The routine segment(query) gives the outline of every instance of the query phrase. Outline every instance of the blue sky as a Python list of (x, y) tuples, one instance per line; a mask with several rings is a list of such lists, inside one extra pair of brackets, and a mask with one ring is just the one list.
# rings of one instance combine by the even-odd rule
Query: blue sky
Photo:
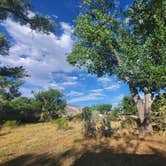
[[(85, 70), (80, 70), (73, 67), (69, 65), (66, 61), (67, 55), (71, 52), (74, 41), (72, 34), (74, 26), (74, 20), (79, 13), (79, 8), (80, 0), (30, 0), (34, 7), (34, 11), (38, 13), (45, 14), (55, 20), (56, 24), (56, 32), (49, 35), (44, 34), (30, 30), (28, 26), (22, 26), (10, 19), (10, 18), (1, 24), (0, 31), (3, 31), (10, 39), (12, 45), (9, 52), (10, 56), (4, 57), (0, 56), (1, 65), (16, 66), (24, 66), (28, 73), (32, 76), (24, 79), (25, 83), (20, 89), (23, 95), (30, 97), (32, 96), (31, 91), (36, 91), (48, 89), (49, 87), (53, 88), (57, 88), (63, 91), (68, 103), (74, 105), (87, 106), (94, 105), (102, 103), (110, 103), (115, 106), (122, 99), (124, 95), (129, 95), (129, 90), (125, 83), (118, 81), (115, 76), (110, 77), (106, 76), (99, 78), (93, 75), (88, 74)], [(131, 3), (131, 1), (124, 0), (116, 1), (123, 8), (127, 8)], [(31, 12), (30, 15), (34, 15)]]

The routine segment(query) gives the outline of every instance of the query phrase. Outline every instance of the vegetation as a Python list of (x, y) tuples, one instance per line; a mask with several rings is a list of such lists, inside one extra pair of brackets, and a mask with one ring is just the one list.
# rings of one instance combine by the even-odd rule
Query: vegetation
[[(125, 81), (128, 85), (133, 99), (137, 108), (143, 132), (147, 133), (152, 131), (150, 122), (151, 116), (152, 95), (165, 87), (165, 58), (165, 38), (166, 34), (164, 16), (166, 6), (163, 1), (134, 1), (132, 5), (124, 15), (120, 15), (119, 11), (114, 5), (113, 1), (105, 0), (83, 0), (81, 7), (81, 12), (76, 21), (76, 26), (74, 30), (74, 34), (79, 40), (76, 41), (72, 52), (68, 57), (68, 61), (73, 65), (80, 67), (87, 66), (88, 71), (99, 76), (107, 74), (110, 75), (114, 74), (121, 80)], [(139, 97), (138, 89), (145, 94), (145, 108), (144, 106), (140, 96)], [(127, 18), (129, 18), (129, 22), (125, 22)]]
[(85, 166), (92, 166), (92, 164), (96, 166), (100, 166), (104, 164), (106, 166), (121, 166), (124, 162), (126, 166), (142, 166), (140, 165), (147, 166), (152, 165), (161, 166), (165, 166), (165, 158), (164, 158), (166, 146), (165, 141), (165, 135), (161, 135), (155, 134), (146, 137), (131, 135), (125, 130), (116, 133), (111, 137), (99, 139), (85, 139), (82, 133), (82, 123), (77, 123), (69, 122), (70, 130), (58, 130), (55, 124), (47, 122), (46, 123), (32, 124), (25, 125), (18, 128), (3, 128), (0, 133), (0, 165), (6, 165), (10, 166), (15, 165), (42, 165), (46, 163), (47, 165), (68, 166), (74, 165)]
[(35, 98), (32, 98), (20, 97), (14, 100), (10, 101), (0, 101), (0, 122), (2, 123), (8, 120), (15, 120), (19, 122), (32, 122), (45, 121), (53, 118), (57, 118), (65, 114), (65, 110), (64, 109), (66, 105), (66, 101), (62, 98), (63, 96), (61, 92), (57, 90), (53, 89), (49, 89), (49, 90), (39, 92), (35, 94)]
[(4, 124), (5, 127), (14, 127), (18, 124), (17, 123), (14, 119), (13, 121), (6, 121)]
[(133, 100), (130, 96), (124, 96), (124, 97), (118, 106), (120, 111), (120, 114), (129, 115), (127, 114), (136, 115), (137, 114), (137, 110)]
[(60, 91), (53, 89), (48, 89), (47, 91), (37, 92), (39, 93), (35, 94), (35, 99), (37, 103), (39, 108), (37, 109), (40, 109), (42, 113), (43, 119), (44, 120), (51, 118), (56, 118), (60, 116), (60, 114), (65, 112), (64, 109), (66, 105), (66, 100), (62, 99), (63, 95)]
[[(158, 165), (164, 166), (166, 162), (166, 146), (165, 142), (166, 126), (166, 95), (165, 91), (166, 83), (166, 55), (166, 1), (162, 0), (134, 0), (129, 8), (121, 10), (114, 0), (83, 0), (81, 6), (74, 30), (75, 43), (73, 48), (67, 59), (69, 63), (80, 68), (86, 67), (89, 73), (97, 75), (98, 77), (115, 75), (117, 79), (126, 83), (132, 96), (125, 96), (116, 107), (106, 103), (78, 109), (75, 107), (68, 115), (66, 109), (67, 102), (63, 94), (60, 90), (51, 88), (37, 92), (32, 92), (34, 96), (30, 98), (23, 97), (19, 91), (19, 87), (23, 84), (22, 78), (29, 76), (23, 66), (16, 67), (0, 66), (0, 165), (43, 165), (47, 163), (47, 165), (69, 166), (70, 165), (76, 166), (93, 165), (97, 166), (105, 165), (120, 166), (125, 164), (127, 166), (140, 166)], [(47, 16), (40, 15), (33, 12), (31, 4), (25, 0), (0, 0), (0, 22), (10, 18), (16, 21), (22, 25), (27, 25), (33, 30), (42, 32), (46, 34), (54, 32), (55, 26), (52, 20)], [(0, 33), (0, 56), (8, 56), (10, 47), (10, 43), (3, 33)], [(68, 34), (69, 27), (65, 25), (65, 41)], [(82, 93), (73, 92), (71, 94), (82, 97)], [(144, 138), (144, 134), (152, 132)], [(92, 92), (100, 92), (101, 88), (97, 90)], [(101, 94), (95, 93), (96, 97)], [(143, 93), (142, 100), (140, 94)], [(19, 125), (23, 123), (27, 125)]]
[(66, 130), (69, 129), (69, 125), (67, 120), (64, 118), (57, 118), (59, 119), (52, 120), (52, 123), (57, 125), (57, 128), (60, 129)]

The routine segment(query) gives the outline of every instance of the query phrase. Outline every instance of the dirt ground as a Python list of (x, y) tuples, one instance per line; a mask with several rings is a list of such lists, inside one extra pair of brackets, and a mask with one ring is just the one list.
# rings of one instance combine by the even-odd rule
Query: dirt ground
[(114, 134), (112, 137), (108, 138), (86, 139), (83, 137), (82, 130), (82, 124), (78, 122), (70, 122), (70, 128), (67, 130), (58, 130), (55, 124), (47, 123), (31, 124), (14, 128), (2, 128), (0, 132), (0, 165), (5, 166), (166, 166), (166, 135), (154, 134), (150, 136), (141, 136), (137, 134), (129, 134), (129, 132), (124, 130)]

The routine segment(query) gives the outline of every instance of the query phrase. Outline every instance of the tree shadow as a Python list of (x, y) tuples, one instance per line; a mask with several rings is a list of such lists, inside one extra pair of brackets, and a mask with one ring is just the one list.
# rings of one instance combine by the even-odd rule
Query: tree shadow
[(108, 149), (109, 150), (102, 150), (102, 151), (97, 153), (95, 152), (85, 152), (85, 153), (81, 155), (81, 157), (76, 160), (75, 161), (73, 165), (74, 166), (165, 166), (166, 164), (166, 158), (156, 155), (149, 154), (144, 155), (134, 154), (120, 153), (120, 154), (112, 152), (112, 151)]
[(36, 155), (32, 154), (26, 154), (28, 155), (23, 155), (15, 158), (11, 160), (4, 163), (0, 164), (2, 166), (60, 166), (58, 165), (57, 164), (56, 158), (55, 160), (52, 156), (50, 156), (47, 154)]
[[(119, 144), (114, 148), (110, 146), (108, 141), (99, 140), (83, 139), (76, 139), (74, 144), (73, 147), (60, 154), (56, 154), (56, 156), (52, 154), (46, 153), (38, 155), (31, 154), (23, 155), (21, 156), (6, 162), (1, 165), (4, 166), (64, 166), (64, 160), (65, 162), (65, 166), (165, 166), (166, 164), (166, 159), (165, 152), (161, 152), (160, 150), (153, 147), (154, 146), (147, 145), (151, 150), (151, 154), (137, 154), (137, 150), (145, 139), (144, 138), (138, 139), (135, 145), (133, 145), (130, 141), (134, 138), (132, 137), (126, 136), (124, 140), (125, 144)], [(131, 146), (133, 150), (130, 154), (126, 149)], [(72, 158), (72, 162), (68, 163), (68, 159), (69, 159)], [(82, 148), (78, 148), (77, 144), (79, 144)], [(150, 141), (149, 138), (148, 141)], [(118, 139), (117, 140), (119, 143)]]

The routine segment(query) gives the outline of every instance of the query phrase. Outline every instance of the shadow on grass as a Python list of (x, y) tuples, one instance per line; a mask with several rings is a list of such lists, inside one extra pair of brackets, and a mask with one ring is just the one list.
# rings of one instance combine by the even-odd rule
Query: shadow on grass
[[(99, 152), (84, 152), (80, 157), (76, 159), (72, 165), (73, 166), (165, 166), (166, 164), (166, 158), (159, 156), (155, 154), (151, 155), (149, 154), (143, 155), (133, 154), (119, 153), (121, 154), (114, 153), (110, 150), (103, 150)], [(51, 157), (46, 154), (35, 156), (37, 155), (25, 155), (18, 157), (3, 164), (1, 165), (4, 166), (62, 166), (61, 161), (62, 163), (63, 158), (70, 157), (74, 155), (75, 155), (74, 149), (66, 152), (58, 158), (54, 157), (56, 158)]]
[(0, 164), (2, 166), (53, 166), (56, 165), (54, 166), (58, 165), (56, 164), (56, 160), (50, 156), (46, 154), (38, 155), (29, 154), (27, 155), (23, 155), (15, 158), (2, 164)]
[(119, 153), (121, 154), (114, 153), (110, 150), (104, 150), (102, 151), (97, 153), (93, 152), (87, 152), (85, 153), (79, 158), (74, 162), (73, 166), (165, 166), (166, 164), (166, 159), (156, 155), (143, 155), (133, 154)]
[[(50, 155), (47, 153), (39, 155), (30, 154), (21, 156), (6, 162), (1, 165), (3, 166), (64, 166), (64, 161), (66, 161), (71, 158), (73, 159), (73, 163), (72, 165), (67, 162), (65, 162), (65, 166), (166, 166), (166, 155), (165, 157), (163, 156), (164, 152), (163, 153), (154, 147), (148, 146), (151, 150), (153, 154), (136, 154), (138, 148), (141, 144), (141, 142), (145, 139), (140, 139), (134, 147), (133, 146), (134, 145), (130, 143), (131, 138), (127, 137), (126, 137), (125, 141), (126, 143), (126, 147), (119, 145), (116, 150), (111, 148), (108, 144), (106, 140), (106, 142), (100, 141), (96, 145), (95, 140), (91, 142), (88, 140), (81, 139), (79, 140), (75, 140), (75, 143), (81, 144), (82, 148), (80, 149), (76, 146), (58, 155), (54, 156), (55, 155)], [(127, 153), (126, 148), (131, 147), (132, 145), (133, 149), (133, 153), (131, 154)]]

